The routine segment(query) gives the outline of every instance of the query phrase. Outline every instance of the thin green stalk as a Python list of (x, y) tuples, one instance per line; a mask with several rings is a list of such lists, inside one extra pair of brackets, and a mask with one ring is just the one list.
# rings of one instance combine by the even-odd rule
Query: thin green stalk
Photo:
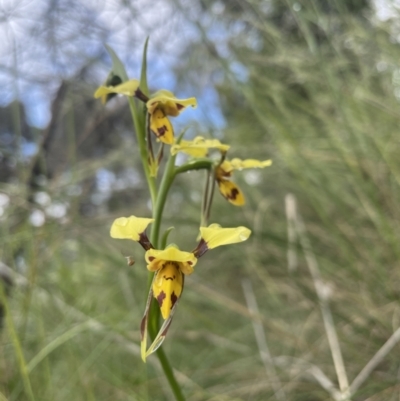
[(131, 112), (135, 128), (141, 158), (145, 175), (148, 185), (152, 202), (153, 208), (156, 204), (157, 198), (157, 192), (155, 178), (150, 176), (150, 171), (148, 163), (146, 142), (145, 137), (145, 128), (143, 124), (144, 123), (140, 121), (140, 117), (137, 111), (134, 99), (130, 97), (128, 99)]
[(8, 331), (10, 337), (12, 341), (18, 364), (24, 387), (24, 389), (28, 399), (31, 401), (35, 401), (35, 398), (32, 389), (27, 366), (20, 342), (18, 336), (16, 332), (12, 318), (9, 308), (7, 299), (2, 283), (0, 283), (0, 300), (4, 307), (5, 311), (5, 318)]
[(201, 158), (194, 160), (175, 169), (175, 175), (179, 174), (193, 170), (208, 169), (212, 168), (214, 162), (209, 159), (199, 159)]
[(208, 169), (212, 168), (213, 162), (208, 159), (199, 159), (195, 160), (176, 168), (174, 167), (176, 156), (170, 156), (165, 168), (164, 174), (160, 185), (159, 192), (153, 214), (154, 222), (151, 233), (150, 240), (154, 247), (157, 248), (158, 246), (159, 235), (162, 216), (169, 189), (175, 178), (179, 174), (193, 170)]
[(152, 226), (152, 229), (150, 239), (151, 242), (156, 249), (158, 248), (158, 244), (160, 228), (161, 224), (162, 216), (165, 204), (170, 187), (175, 177), (175, 172), (174, 168), (176, 156), (171, 155), (169, 158), (165, 167), (165, 170), (160, 184), (159, 191), (153, 212), (153, 217), (155, 220)]
[(161, 346), (156, 352), (158, 358), (168, 381), (172, 390), (177, 401), (185, 401), (185, 398), (179, 385), (174, 375), (173, 370)]
[(207, 225), (210, 218), (212, 204), (215, 191), (216, 180), (215, 177), (215, 173), (214, 171), (211, 180), (212, 180), (211, 185), (211, 189), (208, 201), (207, 208), (205, 214), (205, 225)]
[(211, 170), (209, 170), (206, 176), (206, 178), (203, 196), (201, 210), (201, 221), (200, 226), (205, 226), (206, 215), (206, 211), (208, 206), (208, 200), (209, 190), (211, 175)]

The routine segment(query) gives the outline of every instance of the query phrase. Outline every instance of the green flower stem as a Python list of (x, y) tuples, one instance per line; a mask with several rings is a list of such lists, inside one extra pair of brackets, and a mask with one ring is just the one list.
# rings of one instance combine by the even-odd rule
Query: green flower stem
[(194, 160), (187, 163), (175, 169), (175, 175), (179, 174), (193, 170), (207, 169), (211, 169), (213, 166), (213, 161), (207, 158), (201, 158)]
[[(159, 247), (159, 237), (163, 211), (169, 190), (177, 174), (192, 170), (205, 169), (211, 169), (213, 163), (208, 159), (199, 159), (179, 167), (175, 168), (175, 162), (176, 156), (171, 155), (168, 159), (160, 185), (158, 193), (153, 211), (153, 217), (155, 220), (152, 226), (150, 241), (156, 249)], [(173, 370), (162, 348), (159, 348), (156, 353), (171, 388), (177, 401), (184, 401), (185, 399), (181, 389), (174, 375)], [(149, 336), (153, 341), (156, 336), (159, 328), (160, 309), (154, 301), (151, 306), (150, 315), (148, 325)], [(154, 274), (149, 274), (148, 289), (150, 289)]]
[(150, 176), (150, 171), (148, 162), (148, 158), (146, 142), (145, 137), (145, 120), (140, 118), (140, 116), (138, 112), (133, 98), (129, 97), (128, 99), (131, 112), (136, 132), (137, 139), (139, 147), (140, 155), (149, 189), (153, 208), (155, 207), (157, 199), (157, 192), (155, 178)]
[(156, 249), (158, 248), (159, 235), (162, 217), (163, 212), (168, 193), (171, 186), (174, 180), (175, 176), (175, 162), (176, 156), (170, 156), (166, 164), (163, 177), (162, 178), (159, 189), (159, 192), (153, 213), (153, 217), (155, 220), (152, 229), (150, 239), (151, 242)]
[(173, 372), (173, 370), (161, 346), (156, 352), (158, 358), (164, 371), (164, 373), (169, 383), (172, 390), (177, 401), (185, 401), (185, 398), (179, 385), (177, 382)]
[(211, 179), (212, 170), (210, 169), (207, 174), (204, 189), (202, 202), (201, 211), (201, 219), (200, 226), (205, 226), (206, 224), (206, 212), (208, 207), (209, 191), (209, 190)]
[[(159, 191), (153, 211), (153, 217), (155, 220), (153, 224), (150, 239), (151, 242), (156, 249), (158, 248), (159, 236), (160, 228), (162, 219), (162, 215), (169, 190), (173, 182), (175, 176), (174, 172), (175, 156), (170, 156), (170, 157), (165, 167), (164, 173), (160, 184)], [(182, 391), (175, 377), (170, 363), (162, 348), (159, 348), (156, 353), (166, 377), (177, 401), (185, 401)], [(150, 337), (153, 341), (156, 336), (159, 329), (160, 310), (156, 302), (153, 302), (149, 314), (148, 331)], [(154, 273), (149, 275), (148, 289), (149, 291), (154, 275)]]

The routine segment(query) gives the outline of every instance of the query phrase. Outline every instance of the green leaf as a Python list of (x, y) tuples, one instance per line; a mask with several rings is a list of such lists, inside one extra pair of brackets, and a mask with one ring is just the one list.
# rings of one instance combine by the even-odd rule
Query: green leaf
[(139, 85), (142, 92), (147, 96), (149, 96), (149, 92), (147, 80), (147, 51), (148, 47), (149, 37), (147, 37), (144, 45), (142, 58), (142, 62), (140, 80), (140, 85)]
[(174, 228), (175, 227), (169, 227), (165, 232), (163, 235), (161, 242), (161, 249), (165, 249), (166, 247), (167, 242), (168, 238), (168, 237), (170, 233)]
[(111, 73), (121, 78), (122, 82), (128, 81), (128, 77), (125, 68), (123, 64), (115, 52), (109, 45), (105, 44), (104, 46), (110, 55), (112, 60), (112, 69)]

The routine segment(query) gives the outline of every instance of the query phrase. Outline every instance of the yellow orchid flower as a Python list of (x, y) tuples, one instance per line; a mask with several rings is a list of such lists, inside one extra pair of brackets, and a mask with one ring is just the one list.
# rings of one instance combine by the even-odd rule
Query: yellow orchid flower
[[(171, 245), (164, 250), (149, 249), (145, 255), (148, 270), (155, 273), (149, 294), (145, 312), (141, 324), (141, 355), (144, 362), (151, 353), (156, 351), (165, 339), (166, 335), (177, 305), (182, 293), (184, 284), (184, 275), (188, 275), (193, 273), (193, 268), (197, 262), (197, 258), (193, 253), (181, 251), (174, 245)], [(157, 300), (164, 322), (156, 337), (147, 351), (147, 332), (148, 318), (151, 302), (153, 297)]]
[(167, 116), (177, 117), (183, 109), (184, 110), (187, 106), (197, 107), (197, 102), (194, 97), (186, 99), (177, 99), (172, 92), (165, 90), (160, 90), (150, 97), (146, 104), (150, 118), (150, 128), (160, 141), (167, 144), (173, 144), (174, 138), (174, 133), (172, 125)]
[(215, 169), (215, 178), (218, 184), (219, 189), (222, 195), (231, 203), (237, 206), (241, 206), (245, 204), (245, 199), (243, 194), (239, 187), (233, 182), (229, 180), (234, 170), (240, 170), (250, 168), (263, 168), (272, 165), (272, 160), (261, 161), (254, 159), (249, 159), (243, 160), (235, 158), (230, 161), (225, 160), (219, 165)]
[(221, 153), (225, 153), (229, 150), (230, 146), (222, 143), (216, 139), (205, 139), (201, 136), (198, 136), (191, 141), (183, 140), (179, 143), (174, 144), (171, 148), (171, 154), (174, 155), (179, 152), (183, 152), (191, 156), (196, 157), (203, 157), (207, 156), (209, 149), (218, 149)]
[(172, 125), (167, 116), (177, 117), (187, 106), (197, 107), (197, 102), (195, 98), (181, 99), (176, 98), (173, 93), (167, 90), (161, 90), (157, 92), (149, 98), (140, 91), (138, 80), (132, 79), (117, 85), (103, 85), (98, 88), (94, 94), (94, 98), (100, 98), (103, 104), (108, 100), (111, 94), (121, 94), (127, 96), (135, 96), (146, 103), (147, 110), (150, 116), (150, 129), (161, 142), (172, 145), (174, 141), (174, 133)]
[[(223, 228), (217, 224), (212, 224), (208, 227), (200, 227), (201, 240), (193, 252), (182, 251), (175, 245), (170, 245), (164, 250), (155, 250), (148, 240), (145, 231), (148, 226), (154, 219), (140, 218), (131, 215), (129, 218), (124, 217), (116, 219), (113, 223), (111, 229), (111, 234), (113, 238), (131, 239), (138, 242), (146, 249), (145, 258), (148, 270), (155, 273), (153, 278), (140, 328), (141, 332), (141, 354), (143, 361), (160, 347), (166, 336), (184, 287), (184, 277), (193, 273), (198, 258), (210, 249), (247, 240), (252, 231), (244, 227), (230, 228)], [(147, 350), (147, 339), (148, 321), (151, 304), (153, 297), (157, 300), (164, 322), (152, 344)]]

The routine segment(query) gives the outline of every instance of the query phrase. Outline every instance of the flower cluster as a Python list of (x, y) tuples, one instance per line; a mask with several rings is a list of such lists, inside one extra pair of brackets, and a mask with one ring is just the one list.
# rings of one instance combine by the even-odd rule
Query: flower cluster
[[(189, 106), (197, 107), (196, 98), (179, 99), (170, 91), (160, 90), (152, 94), (148, 91), (146, 72), (146, 49), (143, 60), (141, 79), (128, 79), (124, 67), (112, 49), (108, 48), (113, 61), (113, 68), (105, 84), (99, 87), (93, 95), (104, 104), (114, 96), (121, 95), (127, 96), (131, 109), (141, 157), (152, 200), (153, 210), (153, 218), (141, 218), (133, 216), (117, 218), (112, 225), (110, 234), (112, 238), (133, 240), (141, 245), (145, 251), (144, 257), (149, 271), (153, 274), (141, 327), (141, 352), (143, 360), (159, 348), (166, 336), (184, 287), (185, 276), (192, 274), (199, 258), (208, 250), (224, 245), (239, 243), (248, 239), (252, 231), (245, 227), (223, 228), (217, 224), (208, 225), (215, 186), (217, 185), (221, 194), (233, 205), (240, 206), (246, 203), (241, 189), (232, 181), (233, 171), (251, 168), (262, 168), (271, 165), (271, 160), (262, 161), (251, 159), (242, 160), (237, 158), (229, 160), (227, 156), (230, 146), (215, 139), (206, 139), (200, 136), (190, 140), (182, 139), (183, 134), (176, 139), (170, 117), (176, 117)], [(159, 233), (164, 205), (169, 190), (176, 176), (185, 171), (202, 169), (208, 171), (203, 199), (199, 241), (196, 247), (190, 252), (182, 251), (174, 244), (159, 247)], [(158, 326), (158, 317), (152, 317), (151, 305), (154, 298), (158, 302), (159, 312), (164, 320), (157, 333), (151, 332), (155, 324), (149, 325), (149, 319)], [(169, 159), (165, 166), (161, 183), (158, 189), (156, 179), (161, 161), (165, 154), (163, 150), (165, 145), (170, 145)], [(189, 156), (189, 160), (181, 166), (175, 166), (175, 159), (179, 151)], [(151, 345), (147, 348), (148, 331), (153, 340)], [(145, 230), (152, 223), (150, 240)], [(208, 156), (211, 150), (219, 156), (215, 159)], [(157, 156), (153, 150), (157, 142), (159, 148)], [(130, 258), (128, 264), (133, 264)]]

